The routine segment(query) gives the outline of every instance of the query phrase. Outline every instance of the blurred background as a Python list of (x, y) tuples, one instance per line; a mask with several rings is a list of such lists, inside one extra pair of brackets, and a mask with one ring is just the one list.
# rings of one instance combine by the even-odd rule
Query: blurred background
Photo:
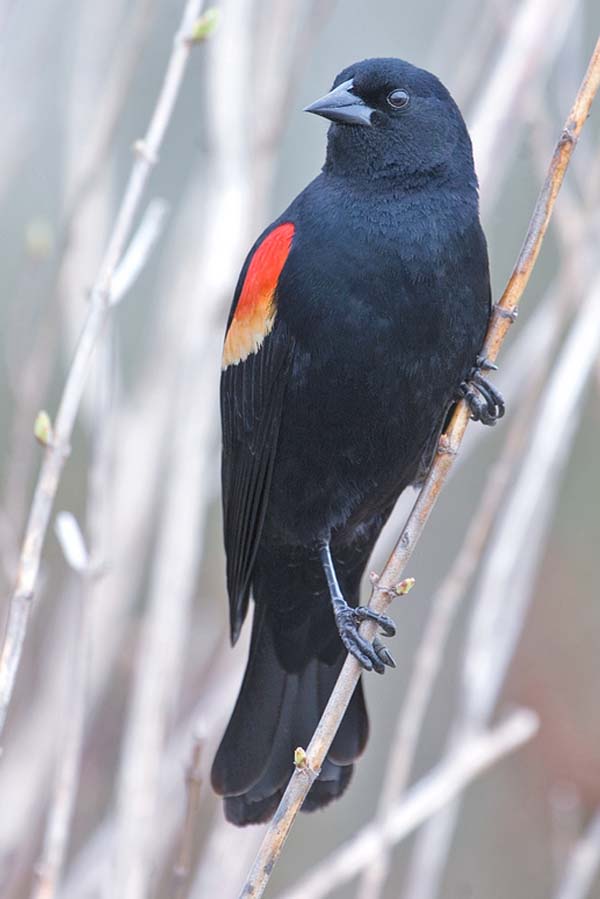
[[(262, 834), (261, 827), (240, 832), (225, 824), (207, 780), (208, 767), (234, 701), (247, 651), (247, 632), (233, 652), (228, 647), (219, 490), (218, 384), (220, 347), (230, 300), (242, 259), (257, 234), (321, 168), (327, 125), (300, 110), (328, 90), (338, 70), (365, 56), (400, 56), (437, 73), (460, 103), (473, 136), (496, 299), (516, 258), (544, 173), (600, 30), (600, 6), (593, 0), (423, 0), (419, 4), (377, 0), (223, 0), (215, 34), (193, 48), (178, 102), (143, 203), (159, 237), (141, 273), (113, 314), (97, 349), (54, 511), (0, 759), (0, 893), (3, 899), (26, 897), (236, 897)], [(400, 631), (391, 648), (399, 666), (383, 678), (365, 678), (373, 731), (345, 798), (318, 815), (299, 817), (266, 895), (280, 896), (300, 882), (297, 896), (512, 899), (600, 897), (593, 861), (600, 855), (600, 604), (598, 600), (600, 389), (599, 277), (600, 109), (597, 105), (584, 131), (519, 318), (502, 353), (497, 381), (508, 397), (508, 416), (495, 430), (471, 426), (450, 486), (445, 490), (407, 571), (417, 586), (391, 609)], [(2, 299), (0, 306), (0, 604), (4, 622), (42, 450), (32, 435), (37, 411), (55, 412), (89, 297), (133, 160), (132, 144), (145, 133), (185, 5), (174, 0), (31, 0), (26, 4), (3, 0), (0, 4)], [(482, 775), (449, 811), (374, 861), (367, 875), (318, 894), (302, 889), (300, 879), (450, 752), (469, 730), (485, 728), (517, 704), (539, 714), (540, 730), (529, 743)], [(67, 563), (54, 531), (55, 515), (64, 510), (76, 516), (91, 560), (83, 575)], [(415, 497), (403, 496), (371, 565), (380, 571)], [(574, 893), (565, 884), (586, 827), (593, 863)], [(421, 642), (436, 624), (439, 676), (429, 685)], [(418, 723), (414, 754), (395, 738), (410, 714)], [(59, 818), (65, 792), (75, 800), (70, 828)], [(416, 682), (431, 700), (406, 706)], [(79, 771), (76, 723), (84, 718)]]

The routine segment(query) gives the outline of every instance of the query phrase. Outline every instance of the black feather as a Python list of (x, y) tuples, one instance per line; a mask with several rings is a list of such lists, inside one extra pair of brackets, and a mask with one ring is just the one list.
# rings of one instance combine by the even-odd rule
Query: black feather
[(225, 544), (227, 560), (227, 582), (230, 605), (231, 640), (235, 644), (247, 612), (253, 565), (260, 539), (266, 511), (287, 382), (292, 361), (294, 344), (287, 334), (285, 327), (276, 325), (274, 331), (266, 337), (259, 351), (238, 364), (229, 366), (223, 373), (221, 383), (221, 408), (223, 435), (222, 468), (222, 488)]

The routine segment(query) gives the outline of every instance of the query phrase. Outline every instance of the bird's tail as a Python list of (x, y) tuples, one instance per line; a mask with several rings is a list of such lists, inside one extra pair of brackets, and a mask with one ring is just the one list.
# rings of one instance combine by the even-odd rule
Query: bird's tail
[[(266, 821), (273, 815), (293, 770), (294, 749), (307, 746), (328, 700), (344, 660), (344, 652), (332, 665), (313, 657), (299, 672), (289, 673), (283, 669), (274, 647), (271, 629), (264, 615), (255, 610), (251, 647), (247, 667), (235, 708), (213, 763), (211, 778), (214, 790), (224, 797), (225, 815), (229, 821), (239, 826)], [(354, 761), (364, 749), (368, 734), (368, 721), (362, 688), (359, 682), (318, 778), (313, 785), (303, 806), (303, 811), (311, 811), (324, 806), (344, 792), (350, 780)]]

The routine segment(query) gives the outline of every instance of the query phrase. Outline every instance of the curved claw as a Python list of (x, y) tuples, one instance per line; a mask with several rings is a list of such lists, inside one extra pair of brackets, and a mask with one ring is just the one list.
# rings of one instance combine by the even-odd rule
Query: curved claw
[(395, 669), (396, 664), (394, 659), (379, 637), (376, 636), (373, 641), (373, 648), (380, 659), (384, 664)]
[(477, 356), (475, 363), (475, 369), (482, 371), (498, 371), (498, 366), (494, 363), (488, 360), (487, 357), (479, 355), (481, 356)]
[[(371, 671), (375, 666), (371, 657), (370, 646), (367, 642), (356, 633), (348, 632), (340, 629), (340, 636), (345, 649), (356, 658), (359, 663), (364, 670)], [(378, 657), (377, 662), (378, 667), (384, 667)], [(375, 670), (379, 670), (376, 666)]]
[(371, 643), (359, 633), (359, 627), (363, 620), (372, 620), (377, 622), (387, 636), (395, 635), (395, 624), (388, 616), (377, 613), (367, 607), (359, 607), (355, 609), (349, 607), (336, 613), (336, 621), (341, 640), (347, 651), (354, 656), (365, 670), (374, 670), (380, 674), (384, 674), (386, 666), (395, 667), (395, 662), (381, 640), (377, 636)]
[(394, 621), (388, 616), (382, 613), (378, 613), (366, 606), (360, 606), (354, 609), (354, 613), (355, 617), (359, 623), (365, 620), (371, 620), (376, 622), (385, 636), (392, 637), (396, 635), (396, 626)]
[(480, 373), (476, 373), (473, 378), (480, 392), (485, 395), (491, 405), (495, 410), (497, 418), (501, 418), (505, 415), (506, 406), (504, 398), (501, 392), (491, 383), (484, 378)]
[(459, 388), (459, 396), (465, 399), (469, 407), (471, 418), (475, 421), (481, 421), (484, 425), (493, 426), (505, 413), (505, 401), (500, 392), (481, 375), (481, 369), (487, 367), (485, 360), (478, 359), (476, 368), (472, 371), (467, 381), (463, 382)]

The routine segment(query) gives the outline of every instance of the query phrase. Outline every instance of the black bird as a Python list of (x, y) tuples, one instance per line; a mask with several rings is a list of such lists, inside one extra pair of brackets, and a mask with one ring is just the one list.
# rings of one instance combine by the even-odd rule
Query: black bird
[[(501, 396), (481, 376), (486, 362), (478, 357), (491, 311), (487, 248), (479, 220), (478, 190), (469, 135), (458, 107), (437, 77), (398, 59), (367, 59), (338, 74), (332, 91), (306, 109), (331, 120), (323, 171), (260, 236), (244, 264), (233, 301), (223, 351), (221, 394), (223, 442), (222, 473), (224, 528), (232, 642), (237, 641), (252, 595), (254, 606), (250, 654), (239, 697), (212, 767), (212, 787), (225, 798), (225, 816), (238, 826), (271, 818), (291, 773), (295, 746), (307, 746), (349, 650), (366, 670), (381, 672), (394, 661), (378, 637), (370, 644), (357, 631), (364, 618), (375, 619), (388, 637), (396, 632), (392, 620), (358, 605), (360, 580), (377, 538), (401, 491), (424, 478), (447, 414), (460, 395), (468, 397), (473, 417), (492, 425), (505, 411)], [(324, 806), (344, 791), (368, 737), (368, 720), (360, 682), (324, 765), (304, 804), (304, 811)]]

